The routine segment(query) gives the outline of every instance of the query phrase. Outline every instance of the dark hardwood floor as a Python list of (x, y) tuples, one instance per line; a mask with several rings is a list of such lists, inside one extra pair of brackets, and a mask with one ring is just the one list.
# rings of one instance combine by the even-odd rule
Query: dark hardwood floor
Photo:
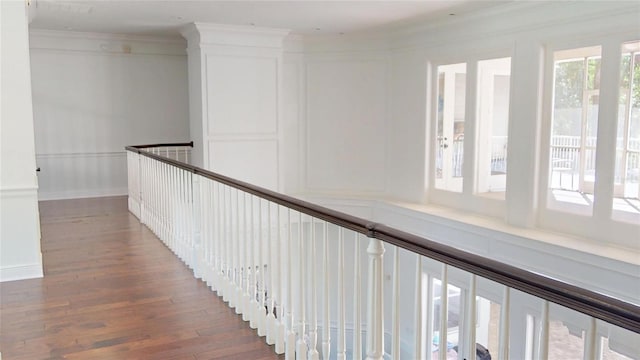
[(40, 202), (43, 262), (45, 278), (0, 283), (0, 350), (3, 360), (44, 359), (192, 359), (279, 359), (270, 346), (202, 282), (195, 279), (189, 269), (128, 211), (125, 197)]

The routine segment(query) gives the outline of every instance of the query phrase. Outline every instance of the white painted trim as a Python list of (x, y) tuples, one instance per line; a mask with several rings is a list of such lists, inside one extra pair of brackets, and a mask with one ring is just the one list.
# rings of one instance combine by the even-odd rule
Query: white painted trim
[(0, 197), (4, 198), (5, 197), (21, 197), (34, 195), (38, 190), (38, 186), (36, 185), (34, 186), (22, 186), (4, 187), (0, 187)]
[(87, 54), (109, 56), (143, 56), (147, 55), (158, 56), (176, 56), (181, 57), (186, 56), (186, 43), (183, 39), (172, 37), (155, 37), (115, 34), (102, 34), (64, 31), (42, 30), (31, 30), (29, 35), (31, 51), (64, 52), (78, 52)]
[(228, 25), (196, 22), (185, 26), (181, 31), (182, 36), (195, 46), (201, 47), (205, 45), (223, 45), (235, 47), (243, 47), (241, 46), (268, 48), (282, 48), (284, 38), (289, 32), (289, 30), (283, 29), (269, 28), (250, 26)]
[(58, 200), (69, 199), (92, 198), (96, 197), (100, 197), (123, 196), (128, 194), (128, 188), (111, 188), (109, 189), (103, 189), (80, 191), (74, 191), (52, 192), (40, 193), (38, 197), (38, 201)]
[(34, 36), (56, 38), (81, 39), (104, 40), (132, 41), (147, 42), (152, 42), (164, 44), (184, 44), (184, 38), (173, 36), (161, 36), (139, 35), (126, 34), (108, 33), (83, 32), (73, 31), (65, 31), (30, 28), (29, 35)]
[(37, 278), (41, 278), (45, 275), (43, 274), (42, 259), (39, 263), (27, 264), (15, 266), (0, 267), (0, 282), (1, 282), (30, 279)]
[(90, 152), (56, 153), (44, 153), (36, 154), (36, 158), (48, 159), (51, 158), (73, 158), (96, 157), (122, 157), (126, 156), (126, 151), (117, 151), (115, 152)]

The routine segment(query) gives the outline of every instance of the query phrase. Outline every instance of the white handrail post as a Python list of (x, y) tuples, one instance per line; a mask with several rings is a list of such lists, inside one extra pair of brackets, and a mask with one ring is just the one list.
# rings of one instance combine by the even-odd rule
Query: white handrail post
[(367, 252), (369, 256), (368, 297), (367, 320), (368, 329), (367, 336), (367, 360), (382, 360), (384, 355), (384, 311), (383, 300), (384, 296), (383, 289), (384, 278), (383, 267), (383, 256), (385, 249), (382, 241), (374, 238), (370, 238)]

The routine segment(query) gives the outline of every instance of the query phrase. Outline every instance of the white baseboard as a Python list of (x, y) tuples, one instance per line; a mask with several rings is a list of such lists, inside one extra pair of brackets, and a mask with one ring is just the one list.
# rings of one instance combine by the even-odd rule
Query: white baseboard
[(34, 263), (25, 265), (5, 267), (0, 267), (0, 282), (20, 280), (39, 278), (43, 278), (43, 270), (42, 263)]
[(87, 198), (102, 197), (119, 196), (123, 196), (128, 194), (128, 188), (114, 188), (112, 189), (89, 190), (87, 191), (76, 191), (54, 192), (39, 192), (38, 197), (38, 201), (57, 200), (72, 199)]

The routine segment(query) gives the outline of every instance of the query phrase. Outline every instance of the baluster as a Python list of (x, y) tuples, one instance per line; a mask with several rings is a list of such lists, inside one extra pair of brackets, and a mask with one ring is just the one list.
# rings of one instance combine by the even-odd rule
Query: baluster
[(311, 234), (310, 239), (309, 263), (310, 289), (310, 313), (309, 336), (309, 347), (308, 358), (311, 360), (318, 360), (319, 356), (317, 349), (317, 301), (316, 297), (317, 292), (316, 285), (317, 287), (316, 255), (316, 238), (314, 217), (310, 217), (310, 230)]
[(244, 233), (243, 240), (244, 258), (243, 275), (244, 281), (243, 306), (242, 319), (245, 321), (249, 321), (251, 312), (250, 283), (250, 256), (251, 224), (247, 224), (247, 211), (249, 208), (247, 205), (247, 193), (243, 193), (243, 223)]
[(361, 277), (360, 254), (360, 237), (358, 233), (355, 233), (354, 244), (354, 289), (355, 287), (354, 295), (354, 322), (353, 345), (353, 359), (362, 359), (361, 322)]
[(423, 301), (422, 296), (422, 257), (420, 254), (416, 254), (415, 277), (416, 277), (415, 290), (415, 335), (416, 333), (415, 342), (415, 359), (423, 359), (425, 355), (423, 347), (422, 320)]
[(193, 193), (192, 204), (194, 217), (193, 224), (193, 244), (191, 256), (191, 266), (193, 269), (195, 277), (199, 279), (203, 278), (202, 269), (201, 255), (203, 251), (203, 246), (201, 224), (202, 208), (203, 206), (201, 194), (201, 183), (199, 175), (192, 174), (192, 195)]
[(283, 354), (285, 350), (284, 344), (285, 338), (285, 329), (284, 314), (283, 312), (284, 308), (283, 304), (285, 297), (284, 277), (282, 275), (282, 268), (281, 259), (284, 255), (282, 243), (281, 228), (281, 219), (280, 214), (281, 206), (277, 205), (276, 221), (277, 227), (277, 234), (276, 243), (277, 247), (275, 253), (275, 259), (274, 263), (276, 267), (276, 277), (277, 291), (273, 292), (278, 294), (277, 320), (275, 352), (278, 354)]
[(426, 310), (425, 325), (426, 323), (425, 336), (426, 341), (424, 354), (431, 360), (432, 356), (426, 354), (431, 354), (432, 350), (433, 337), (434, 333), (433, 325), (434, 313), (435, 309), (434, 307), (433, 276), (429, 273), (427, 273)]
[(226, 225), (225, 237), (227, 245), (227, 288), (225, 292), (228, 295), (229, 307), (235, 308), (235, 301), (234, 294), (235, 290), (234, 281), (234, 251), (233, 226), (231, 196), (231, 187), (225, 185), (225, 190), (224, 194), (225, 198), (225, 227)]
[(258, 336), (266, 336), (266, 288), (265, 265), (264, 253), (263, 249), (264, 229), (263, 224), (262, 199), (258, 197), (258, 212), (259, 216), (258, 221), (258, 244), (257, 248), (258, 250), (258, 269), (257, 274), (259, 274), (259, 280), (258, 284), (259, 294), (259, 305), (257, 309), (258, 319)]
[(226, 215), (224, 210), (226, 205), (225, 186), (224, 184), (219, 183), (218, 188), (219, 202), (218, 207), (218, 211), (220, 231), (220, 239), (221, 249), (220, 253), (221, 265), (221, 277), (220, 288), (223, 301), (228, 302), (228, 296), (229, 298), (227, 282), (228, 284), (227, 260), (227, 252), (228, 244), (226, 240)]
[(400, 342), (399, 319), (399, 303), (400, 305), (399, 296), (399, 248), (394, 245), (393, 266), (393, 277), (392, 300), (392, 330), (391, 359), (400, 359)]
[(276, 321), (274, 313), (275, 299), (276, 292), (275, 291), (275, 271), (274, 267), (278, 265), (273, 261), (272, 240), (272, 227), (271, 202), (267, 201), (267, 265), (267, 271), (269, 276), (268, 289), (268, 293), (269, 295), (267, 299), (268, 304), (266, 324), (266, 340), (267, 344), (271, 345), (275, 344), (276, 332)]
[(251, 276), (250, 299), (251, 308), (250, 321), (250, 326), (253, 330), (258, 328), (258, 314), (257, 309), (259, 308), (259, 304), (255, 296), (258, 294), (256, 265), (257, 250), (255, 246), (255, 221), (254, 196), (250, 194), (251, 200), (251, 234), (252, 238), (250, 248), (251, 246), (250, 271)]
[(504, 289), (500, 315), (499, 336), (499, 340), (498, 344), (499, 349), (498, 360), (509, 360), (509, 332), (510, 300), (510, 288), (505, 285)]
[(438, 339), (439, 339), (438, 349), (439, 355), (439, 360), (446, 360), (447, 351), (448, 309), (448, 266), (444, 263), (442, 264), (441, 279), (441, 286), (440, 309), (440, 319)]
[(330, 357), (330, 298), (329, 296), (330, 282), (329, 251), (328, 226), (327, 221), (323, 221), (323, 262), (322, 273), (324, 278), (323, 305), (323, 322), (322, 351), (323, 359), (328, 360)]
[(240, 266), (240, 229), (239, 222), (240, 210), (238, 207), (238, 189), (229, 187), (229, 199), (231, 203), (229, 209), (229, 213), (231, 221), (231, 230), (233, 234), (231, 238), (233, 250), (233, 268), (231, 273), (233, 276), (233, 281), (231, 289), (233, 304), (234, 305), (236, 314), (242, 314), (242, 307), (240, 294), (242, 294), (242, 290), (240, 288), (239, 276)]
[(207, 260), (209, 252), (209, 229), (210, 225), (209, 220), (209, 210), (208, 208), (209, 204), (208, 179), (202, 176), (200, 183), (201, 212), (200, 214), (201, 222), (200, 220), (201, 242), (201, 251), (198, 259), (199, 267), (201, 271), (202, 280), (210, 287), (209, 268)]
[(369, 277), (367, 319), (368, 328), (367, 337), (367, 360), (382, 360), (384, 355), (384, 295), (383, 286), (384, 282), (383, 263), (384, 246), (381, 240), (370, 238), (367, 252), (369, 255)]
[(241, 259), (241, 251), (240, 247), (241, 243), (240, 220), (240, 197), (238, 189), (234, 189), (235, 193), (235, 228), (234, 226), (235, 234), (235, 247), (234, 260), (235, 264), (234, 269), (235, 284), (234, 295), (236, 308), (235, 310), (236, 314), (242, 314), (243, 310), (242, 304), (243, 300), (242, 295), (243, 294), (241, 272), (242, 268)]
[(286, 305), (287, 311), (287, 321), (288, 329), (285, 351), (285, 360), (295, 360), (296, 336), (294, 329), (294, 315), (293, 310), (292, 269), (292, 239), (291, 216), (291, 210), (287, 208), (287, 231), (288, 235), (287, 240), (287, 268), (286, 272), (287, 282), (287, 300)]
[(299, 286), (298, 290), (299, 294), (298, 300), (299, 324), (298, 336), (296, 352), (296, 359), (306, 360), (307, 354), (307, 346), (305, 336), (306, 332), (305, 313), (305, 305), (306, 286), (305, 282), (307, 274), (305, 267), (306, 263), (305, 254), (305, 242), (303, 236), (303, 216), (301, 212), (299, 212), (298, 221), (298, 233), (299, 249), (298, 260)]
[(337, 269), (338, 273), (338, 287), (337, 291), (338, 299), (338, 329), (337, 352), (337, 360), (346, 360), (345, 318), (345, 305), (344, 282), (344, 228), (340, 227), (339, 229), (338, 246), (338, 265)]
[(596, 360), (600, 351), (598, 345), (601, 341), (597, 341), (598, 337), (597, 328), (597, 323), (595, 318), (591, 317), (589, 321), (589, 327), (585, 334), (584, 345), (584, 360)]
[(476, 275), (470, 273), (470, 283), (467, 291), (466, 308), (466, 313), (464, 317), (467, 321), (464, 321), (464, 327), (466, 331), (464, 331), (465, 337), (464, 344), (466, 348), (464, 352), (466, 358), (472, 359), (476, 357), (476, 315), (477, 311), (476, 304), (476, 288), (477, 282)]
[(223, 200), (222, 193), (221, 189), (222, 185), (221, 183), (216, 183), (216, 199), (217, 197), (216, 206), (217, 229), (218, 247), (218, 296), (223, 297), (225, 292), (224, 277), (225, 275), (224, 271), (225, 261), (224, 257), (225, 249), (225, 244), (223, 236), (224, 227), (222, 210), (223, 204)]
[(540, 322), (540, 328), (538, 342), (538, 350), (537, 359), (543, 360), (548, 358), (548, 351), (549, 329), (549, 302), (545, 300), (543, 303)]

